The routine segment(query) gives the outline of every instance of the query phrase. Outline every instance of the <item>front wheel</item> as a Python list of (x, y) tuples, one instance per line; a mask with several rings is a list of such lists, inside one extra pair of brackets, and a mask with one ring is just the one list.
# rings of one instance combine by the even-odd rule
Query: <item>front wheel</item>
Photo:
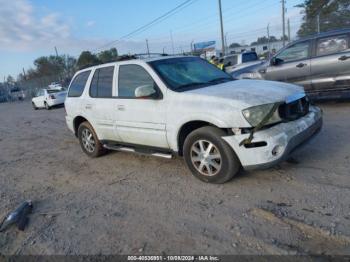
[(221, 138), (226, 135), (224, 131), (214, 127), (207, 126), (196, 130), (189, 134), (186, 139), (184, 145), (184, 155), (185, 161), (194, 176), (205, 182), (219, 184), (224, 183), (229, 181), (237, 174), (241, 167), (240, 162), (232, 148)]

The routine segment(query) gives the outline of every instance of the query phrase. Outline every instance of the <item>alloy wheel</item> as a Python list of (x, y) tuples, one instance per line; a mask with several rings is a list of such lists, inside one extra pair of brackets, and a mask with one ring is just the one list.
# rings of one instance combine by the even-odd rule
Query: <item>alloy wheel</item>
[(85, 128), (82, 132), (82, 138), (81, 136), (82, 143), (84, 147), (89, 153), (93, 153), (95, 149), (96, 144), (92, 133), (90, 130)]
[(190, 154), (191, 160), (194, 166), (197, 170), (199, 172), (203, 175), (208, 176), (213, 176), (217, 175), (220, 171), (222, 166), (222, 158), (220, 153), (218, 149), (214, 144), (209, 141), (205, 140), (198, 140), (192, 145)]

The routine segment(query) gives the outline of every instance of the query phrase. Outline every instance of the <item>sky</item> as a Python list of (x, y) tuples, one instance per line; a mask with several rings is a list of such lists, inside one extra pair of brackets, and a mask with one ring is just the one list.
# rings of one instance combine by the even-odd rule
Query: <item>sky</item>
[[(173, 38), (175, 53), (190, 50), (191, 43), (216, 40), (218, 49), (221, 44), (218, 5), (218, 0), (193, 0), (186, 5), (173, 15), (165, 19), (144, 31), (126, 38), (123, 37), (186, 1), (184, 0), (9, 0), (0, 0), (0, 82), (8, 75), (16, 76), (24, 70), (34, 67), (33, 62), (37, 57), (55, 54), (55, 46), (60, 54), (68, 54), (77, 57), (84, 50), (96, 52), (113, 47), (117, 47), (119, 54), (132, 53), (146, 53), (146, 39), (148, 39), (150, 51), (172, 53), (171, 33)], [(242, 44), (248, 44), (260, 37), (267, 35), (267, 26), (270, 26), (270, 35), (282, 37), (281, 0), (222, 0), (224, 30), (229, 44), (235, 42)], [(294, 6), (303, 0), (286, 0), (286, 19), (290, 18), (291, 36), (295, 36), (301, 21), (300, 9)]]

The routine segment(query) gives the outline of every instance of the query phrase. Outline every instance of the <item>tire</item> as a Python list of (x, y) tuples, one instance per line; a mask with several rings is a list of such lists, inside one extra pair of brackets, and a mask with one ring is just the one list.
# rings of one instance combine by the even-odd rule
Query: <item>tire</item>
[(225, 132), (217, 128), (209, 126), (206, 126), (198, 129), (189, 134), (186, 138), (184, 144), (183, 153), (186, 164), (191, 171), (193, 175), (202, 181), (209, 183), (220, 184), (230, 181), (239, 171), (241, 167), (240, 161), (233, 150), (221, 137), (226, 136)]
[(96, 158), (104, 154), (105, 154), (106, 150), (104, 149), (97, 136), (92, 126), (87, 121), (82, 123), (81, 123), (78, 129), (78, 136), (80, 144), (81, 147), (85, 154), (87, 154), (89, 157)]
[(33, 101), (32, 104), (34, 110), (38, 110), (38, 109)]
[(52, 108), (46, 103), (48, 102), (44, 102), (44, 105), (46, 110), (50, 110)]

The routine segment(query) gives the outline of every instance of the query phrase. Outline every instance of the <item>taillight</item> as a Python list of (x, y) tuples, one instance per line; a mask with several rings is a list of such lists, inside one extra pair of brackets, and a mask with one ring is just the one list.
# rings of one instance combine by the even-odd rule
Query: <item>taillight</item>
[(51, 98), (49, 99), (55, 99), (55, 96), (53, 95), (48, 96)]

